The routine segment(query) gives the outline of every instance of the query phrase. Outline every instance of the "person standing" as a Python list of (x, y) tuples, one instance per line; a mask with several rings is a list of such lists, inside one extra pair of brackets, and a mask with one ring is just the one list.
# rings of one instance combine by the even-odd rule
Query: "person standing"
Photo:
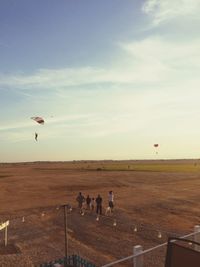
[(114, 196), (113, 191), (109, 191), (108, 198), (108, 204), (110, 208), (112, 214), (113, 211), (114, 205)]
[(95, 198), (92, 198), (91, 201), (90, 205), (92, 212), (94, 210), (95, 202)]
[(96, 213), (102, 215), (102, 198), (99, 193), (98, 196), (96, 199)]
[(80, 213), (82, 213), (83, 205), (83, 204), (85, 200), (85, 199), (81, 192), (80, 191), (76, 199), (78, 203), (78, 207), (80, 211)]
[(91, 199), (89, 195), (88, 194), (86, 199), (87, 209), (90, 210)]

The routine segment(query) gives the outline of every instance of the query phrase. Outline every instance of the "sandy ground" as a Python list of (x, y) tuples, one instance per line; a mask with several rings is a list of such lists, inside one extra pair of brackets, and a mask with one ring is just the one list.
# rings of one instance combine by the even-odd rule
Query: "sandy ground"
[[(145, 249), (166, 241), (168, 236), (186, 234), (193, 231), (194, 225), (200, 224), (200, 171), (183, 171), (169, 172), (158, 169), (160, 171), (137, 171), (133, 169), (127, 170), (106, 170), (105, 166), (112, 163), (106, 162), (93, 162), (49, 163), (35, 162), (37, 163), (0, 164), (0, 221), (10, 220), (8, 231), (8, 239), (9, 245), (15, 247), (14, 252), (8, 251), (7, 256), (0, 247), (0, 267), (18, 266), (22, 267), (37, 266), (41, 263), (63, 257), (65, 253), (64, 232), (64, 222), (63, 209), (60, 205), (70, 203), (74, 209), (67, 214), (68, 229), (68, 254), (77, 254), (99, 266), (132, 254), (133, 246), (140, 244)], [(104, 213), (107, 206), (107, 197), (109, 189), (113, 191), (115, 196), (115, 207), (113, 215), (103, 216), (97, 222), (95, 212), (86, 210), (84, 216), (80, 215), (75, 198), (80, 190), (85, 196), (89, 195), (95, 198), (99, 193), (103, 198)], [(145, 267), (161, 267), (164, 259), (165, 248), (145, 256)], [(115, 266), (133, 266), (131, 261)], [(3, 230), (0, 234), (1, 246), (3, 243)], [(162, 234), (162, 238), (158, 238), (159, 230)], [(186, 160), (179, 163), (184, 166)], [(173, 160), (166, 164), (174, 164)], [(144, 164), (144, 162), (137, 162), (137, 164)], [(116, 226), (112, 225), (116, 220)]]

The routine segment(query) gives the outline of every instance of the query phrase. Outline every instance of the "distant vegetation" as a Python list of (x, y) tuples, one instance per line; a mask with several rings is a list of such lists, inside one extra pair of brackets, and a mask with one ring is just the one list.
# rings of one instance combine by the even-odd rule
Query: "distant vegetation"
[[(54, 162), (54, 165), (51, 167), (55, 170), (61, 171), (66, 170), (76, 170), (74, 169), (85, 171), (127, 171), (134, 172), (132, 171), (147, 172), (200, 172), (200, 160), (196, 159), (197, 160), (140, 160), (118, 161), (111, 160), (105, 161), (80, 161), (62, 162), (62, 168), (60, 165), (61, 162)], [(46, 166), (44, 165), (48, 162), (40, 162), (40, 168), (36, 167), (36, 169), (46, 170)], [(50, 164), (47, 169), (51, 170)], [(34, 166), (34, 163), (26, 163), (30, 164)]]
[[(187, 160), (186, 158), (182, 160), (127, 160), (121, 161), (109, 160), (95, 161), (91, 160), (85, 161), (62, 161), (52, 162), (48, 161), (40, 162), (34, 162), (12, 163), (0, 163), (0, 165), (12, 165), (17, 167), (19, 165), (27, 165), (31, 166), (36, 169), (47, 170), (52, 170), (52, 169), (60, 171), (69, 170), (76, 170), (74, 169), (85, 171), (85, 170), (90, 171), (127, 171), (156, 172), (200, 172), (200, 159), (196, 159), (192, 160), (192, 159)], [(8, 176), (8, 175), (0, 171), (0, 178), (4, 178)], [(51, 169), (51, 164), (50, 166), (49, 163), (54, 163)], [(59, 164), (62, 163), (62, 166)], [(48, 164), (48, 167), (45, 165)]]

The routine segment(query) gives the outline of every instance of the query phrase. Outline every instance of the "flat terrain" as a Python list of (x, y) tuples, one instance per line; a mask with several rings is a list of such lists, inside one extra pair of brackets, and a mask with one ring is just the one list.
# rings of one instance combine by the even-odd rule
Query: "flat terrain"
[[(68, 254), (78, 254), (99, 266), (132, 254), (133, 246), (139, 244), (146, 248), (165, 242), (168, 236), (186, 234), (192, 232), (194, 225), (200, 224), (200, 160), (182, 160), (162, 161), (93, 161), (51, 162), (17, 163), (0, 164), (0, 221), (10, 220), (8, 231), (9, 248), (7, 254), (5, 250), (0, 247), (0, 266), (18, 266), (22, 267), (37, 266), (41, 263), (63, 257), (65, 252), (64, 239), (64, 221), (62, 204), (70, 203), (74, 209), (67, 214), (68, 228)], [(107, 195), (110, 190), (114, 191), (115, 199), (114, 215), (102, 216), (97, 222), (95, 211), (86, 210), (84, 215), (80, 215), (75, 198), (80, 191), (86, 196), (96, 197), (99, 193), (103, 198), (104, 215), (107, 204)], [(155, 252), (146, 257), (146, 267), (162, 267), (162, 260)], [(132, 266), (130, 261), (117, 266)], [(3, 230), (0, 234), (1, 247), (3, 243)], [(158, 238), (159, 232), (163, 237)], [(112, 226), (115, 221), (117, 226)]]

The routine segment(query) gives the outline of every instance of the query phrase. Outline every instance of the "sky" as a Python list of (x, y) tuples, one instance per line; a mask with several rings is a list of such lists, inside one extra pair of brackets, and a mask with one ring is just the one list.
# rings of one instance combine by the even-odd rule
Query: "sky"
[[(200, 158), (200, 32), (200, 0), (100, 0), (42, 0), (0, 0), (0, 7), (0, 162), (51, 161), (85, 160), (162, 159)], [(30, 119), (35, 116), (41, 116), (45, 121), (43, 126)], [(39, 133), (37, 142), (34, 138), (35, 132)], [(159, 144), (158, 148), (153, 147), (155, 143)]]

